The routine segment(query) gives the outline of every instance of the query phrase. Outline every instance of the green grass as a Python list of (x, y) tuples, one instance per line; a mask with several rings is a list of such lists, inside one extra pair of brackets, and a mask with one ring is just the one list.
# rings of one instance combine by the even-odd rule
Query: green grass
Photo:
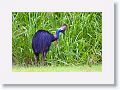
[(101, 72), (102, 70), (102, 65), (100, 64), (98, 65), (92, 65), (91, 67), (87, 65), (75, 66), (37, 66), (39, 67), (35, 66), (24, 67), (22, 66), (13, 66), (13, 72)]
[[(12, 60), (15, 65), (22, 65), (26, 66), (28, 64), (25, 62), (34, 62), (34, 56), (33, 51), (31, 46), (32, 38), (36, 31), (40, 29), (43, 29), (48, 31), (53, 34), (55, 34), (57, 28), (59, 28), (62, 24), (66, 23), (68, 27), (67, 28), (65, 32), (65, 35), (60, 34), (59, 41), (58, 39), (58, 44), (57, 48), (53, 48), (55, 47), (55, 42), (53, 42), (48, 53), (47, 52), (46, 63), (47, 63), (54, 66), (59, 65), (64, 66), (68, 66), (75, 65), (73, 66), (86, 65), (90, 65), (101, 64), (102, 62), (102, 12), (13, 12), (12, 15)], [(41, 61), (41, 56), (40, 59)]]

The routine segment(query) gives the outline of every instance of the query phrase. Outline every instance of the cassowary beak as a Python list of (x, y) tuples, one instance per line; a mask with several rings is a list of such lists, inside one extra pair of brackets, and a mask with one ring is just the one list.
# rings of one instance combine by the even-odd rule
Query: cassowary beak
[(64, 34), (62, 35), (65, 35), (65, 30), (60, 31)]
[(60, 27), (62, 33), (65, 35), (65, 31), (67, 26), (66, 24), (62, 24), (64, 25)]

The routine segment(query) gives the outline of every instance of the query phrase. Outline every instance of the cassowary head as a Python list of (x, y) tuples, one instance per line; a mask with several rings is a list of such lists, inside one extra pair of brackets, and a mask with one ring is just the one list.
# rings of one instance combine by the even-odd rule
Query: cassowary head
[(65, 32), (67, 25), (65, 24), (64, 23), (61, 27), (56, 30), (56, 34), (60, 33), (61, 31), (65, 36)]
[(54, 37), (55, 37), (56, 43), (57, 44), (58, 44), (58, 40), (60, 32), (63, 32), (61, 33), (65, 34), (65, 32), (67, 25), (65, 24), (64, 23), (61, 27), (56, 30), (56, 33)]
[(61, 31), (59, 32), (63, 32), (61, 33), (65, 34), (65, 32), (67, 25), (65, 24), (63, 24), (60, 28)]

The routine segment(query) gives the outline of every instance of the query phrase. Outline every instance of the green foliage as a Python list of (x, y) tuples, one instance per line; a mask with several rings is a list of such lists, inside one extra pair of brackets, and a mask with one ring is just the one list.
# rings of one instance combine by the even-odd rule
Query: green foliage
[[(84, 65), (86, 64), (91, 66), (93, 64), (101, 64), (102, 62), (102, 13), (100, 12), (13, 12), (12, 15), (12, 56), (13, 64), (22, 65), (26, 65), (29, 63), (33, 64), (34, 60), (34, 55), (32, 49), (31, 42), (32, 44), (32, 38), (34, 34), (37, 30), (43, 29), (48, 31), (51, 33), (55, 34), (57, 28), (59, 28), (62, 24), (66, 23), (68, 26), (64, 36), (61, 34), (58, 41), (59, 42), (57, 47), (55, 49), (55, 42), (53, 42), (48, 53), (47, 54), (46, 60), (47, 64), (55, 66), (58, 65), (62, 65), (60, 66), (67, 65)], [(41, 56), (40, 59), (41, 61)]]

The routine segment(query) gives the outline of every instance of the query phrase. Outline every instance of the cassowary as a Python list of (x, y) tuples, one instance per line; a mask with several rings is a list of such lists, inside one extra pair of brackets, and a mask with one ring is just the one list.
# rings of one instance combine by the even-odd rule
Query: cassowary
[(58, 44), (58, 41), (60, 33), (61, 31), (64, 35), (65, 33), (65, 32), (67, 25), (65, 24), (63, 24), (60, 28), (56, 30), (56, 34), (54, 35), (48, 32), (49, 31), (42, 30), (38, 30), (33, 37), (32, 42), (32, 48), (35, 55), (35, 62), (37, 65), (39, 58), (39, 53), (43, 54), (42, 55), (42, 64), (43, 66), (45, 62), (45, 58), (47, 53), (48, 52), (51, 45), (51, 42), (56, 41), (56, 44)]

